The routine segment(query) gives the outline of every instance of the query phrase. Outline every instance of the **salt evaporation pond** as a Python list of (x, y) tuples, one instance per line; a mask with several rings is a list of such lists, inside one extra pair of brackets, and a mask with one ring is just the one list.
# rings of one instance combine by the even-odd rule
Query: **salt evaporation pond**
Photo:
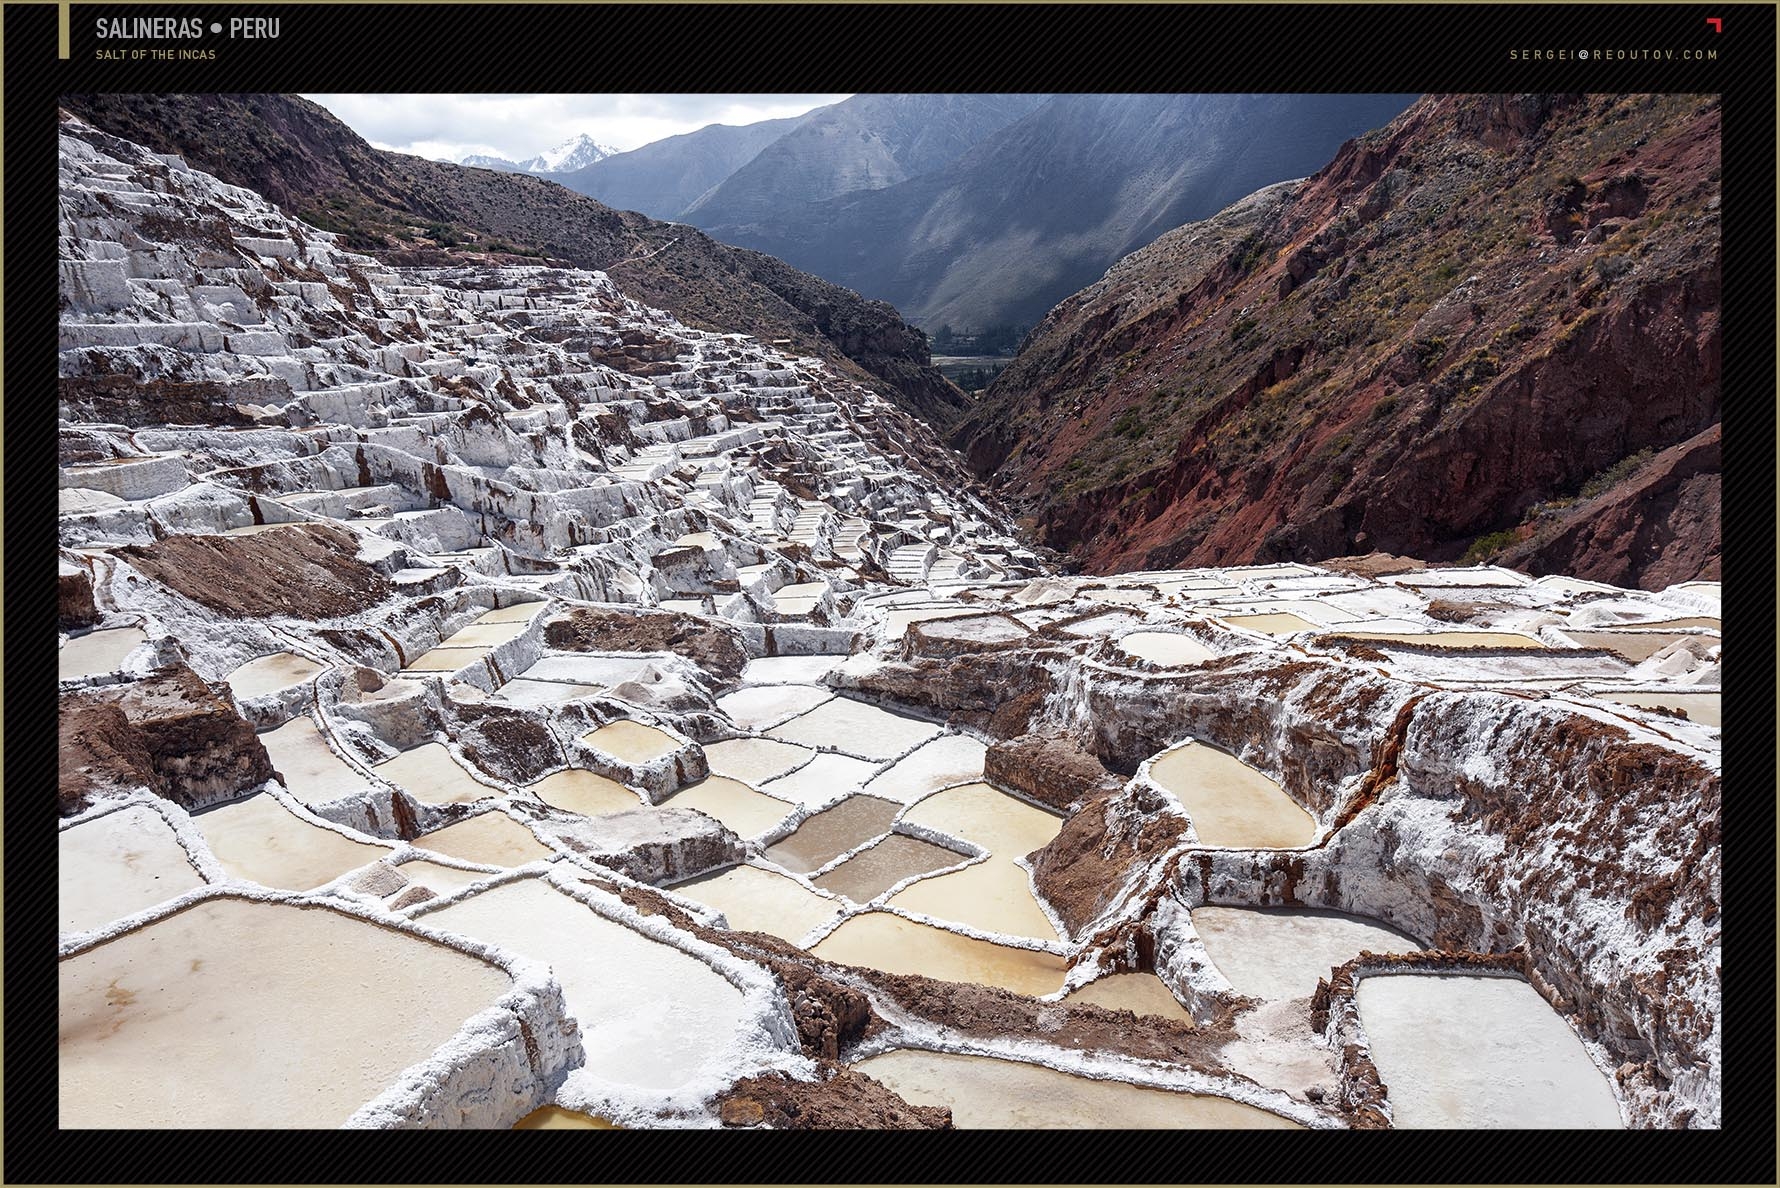
[(671, 754), (680, 748), (681, 744), (661, 730), (643, 723), (628, 719), (618, 719), (582, 736), (582, 741), (591, 747), (624, 763), (636, 765), (646, 764)]
[(721, 776), (712, 776), (681, 789), (665, 803), (670, 807), (695, 809), (719, 821), (742, 838), (756, 837), (781, 823), (794, 810), (792, 804), (761, 793), (738, 781)]
[(655, 1089), (673, 1089), (689, 1081), (706, 1062), (723, 1060), (733, 1049), (743, 1022), (744, 1000), (739, 990), (702, 961), (608, 919), (539, 879), (520, 879), (416, 917), (423, 926), (460, 933), (549, 964), (562, 987), (568, 1012), (579, 1021), (588, 1071), (598, 1079)]
[(825, 865), (841, 854), (889, 831), (899, 810), (897, 804), (871, 796), (855, 795), (844, 799), (832, 807), (808, 817), (789, 835), (766, 849), (765, 854), (769, 859), (788, 870), (798, 873), (808, 873)]
[(493, 1004), (512, 987), (506, 972), (470, 954), (326, 909), (223, 898), (204, 902), (59, 962), (59, 1034), (57, 1083), (62, 1128), (168, 1127), (201, 1128), (333, 1128), (456, 1034), (466, 1019)]
[(398, 754), (373, 768), (379, 777), (404, 788), (419, 801), (432, 804), (468, 803), (502, 794), (500, 790), (477, 780), (452, 755), (448, 748), (437, 742), (430, 742)]
[(961, 870), (916, 882), (887, 901), (890, 906), (966, 926), (981, 931), (1048, 941), (1059, 940), (1055, 929), (1034, 898), (1027, 871), (1007, 859), (992, 857)]
[(1424, 947), (1409, 936), (1381, 924), (1341, 913), (1308, 909), (1252, 909), (1204, 906), (1192, 910), (1192, 922), (1214, 964), (1239, 994), (1266, 999), (1306, 998), (1315, 992), (1318, 979), (1329, 979), (1332, 969), (1359, 956), (1360, 952), (1397, 953), (1417, 951)]
[(276, 729), (258, 735), (275, 769), (283, 776), (286, 789), (307, 804), (317, 804), (341, 798), (367, 788), (371, 780), (331, 751), (310, 717), (300, 716)]
[(1043, 848), (1055, 838), (1062, 826), (1061, 818), (1002, 792), (988, 784), (980, 782), (947, 789), (924, 798), (904, 813), (903, 821), (971, 842), (1008, 861)]
[(1344, 628), (1338, 632), (1341, 638), (1369, 642), (1386, 642), (1417, 646), (1462, 649), (1544, 649), (1548, 646), (1539, 639), (1523, 634), (1508, 632), (1466, 631), (1439, 631), (1419, 633), (1348, 630)]
[(623, 785), (607, 777), (583, 769), (569, 768), (545, 777), (528, 786), (528, 790), (553, 807), (586, 816), (593, 816), (643, 807), (643, 799)]
[(1166, 667), (1192, 665), (1214, 658), (1219, 654), (1192, 636), (1175, 632), (1139, 631), (1123, 636), (1118, 642), (1119, 647), (1129, 655)]
[(852, 1067), (882, 1082), (912, 1104), (951, 1107), (955, 1126), (962, 1129), (1302, 1129), (1299, 1124), (1261, 1109), (1225, 1098), (1181, 1093), (1071, 1075), (1037, 1065), (980, 1056), (901, 1049), (864, 1059)]
[(412, 845), (469, 862), (493, 866), (511, 867), (554, 857), (554, 852), (540, 843), (531, 831), (498, 810), (491, 810), (415, 838)]
[(620, 1129), (607, 1119), (552, 1105), (539, 1108), (518, 1121), (511, 1129), (517, 1130), (544, 1129)]
[(1122, 972), (1103, 975), (1091, 982), (1068, 993), (1065, 1002), (1094, 1004), (1109, 1009), (1130, 1011), (1135, 1014), (1160, 1016), (1192, 1027), (1195, 1023), (1190, 1013), (1156, 975), (1144, 972)]
[(987, 746), (965, 735), (947, 734), (925, 744), (870, 781), (863, 790), (869, 794), (910, 804), (936, 789), (970, 780), (982, 780)]
[(136, 626), (93, 631), (69, 638), (58, 650), (58, 676), (60, 680), (111, 673), (119, 669), (128, 655), (147, 640), (147, 634)]
[(861, 904), (871, 901), (901, 881), (964, 862), (964, 856), (946, 848), (902, 834), (892, 833), (813, 879), (815, 885)]
[(193, 814), (192, 820), (216, 858), (230, 875), (271, 888), (296, 891), (313, 889), (388, 853), (383, 847), (358, 842), (330, 829), (301, 820), (269, 793), (259, 793)]
[(770, 737), (814, 747), (826, 747), (863, 758), (884, 760), (897, 757), (939, 734), (942, 728), (935, 724), (891, 713), (865, 703), (836, 696), (819, 706), (769, 731)]
[(673, 892), (723, 912), (732, 930), (765, 932), (796, 944), (815, 928), (832, 920), (844, 906), (838, 901), (815, 894), (791, 878), (752, 866), (740, 865), (716, 874), (705, 875), (673, 887)]
[(89, 931), (205, 884), (165, 820), (149, 806), (135, 805), (62, 830), (58, 833), (58, 930), (65, 933)]
[(1317, 830), (1316, 821), (1272, 779), (1229, 754), (1196, 741), (1189, 741), (1153, 759), (1149, 771), (1151, 780), (1180, 800), (1202, 843), (1209, 846), (1238, 847), (1300, 847), (1314, 840)]
[(1606, 700), (1639, 708), (1680, 710), (1686, 713), (1689, 720), (1713, 727), (1721, 726), (1721, 694), (1714, 693), (1605, 693), (1597, 695)]
[(1319, 626), (1291, 613), (1279, 612), (1228, 616), (1222, 617), (1219, 621), (1229, 626), (1242, 628), (1270, 635), (1284, 635), (1310, 630), (1318, 630)]
[(820, 753), (797, 770), (767, 781), (762, 789), (770, 794), (810, 807), (819, 807), (833, 802), (839, 797), (856, 790), (872, 778), (883, 765), (879, 762), (864, 760), (834, 753)]
[(915, 974), (947, 981), (997, 986), (1017, 993), (1037, 997), (1060, 990), (1068, 968), (1064, 958), (1047, 952), (1014, 948), (947, 931), (880, 911), (870, 911), (849, 918), (810, 950), (813, 954), (826, 960), (898, 974)]
[(237, 699), (248, 698), (282, 690), (312, 680), (324, 667), (316, 662), (290, 652), (280, 652), (257, 658), (235, 669), (225, 678)]
[(703, 748), (709, 769), (714, 773), (757, 784), (788, 773), (810, 761), (817, 753), (807, 748), (763, 738), (739, 738), (707, 744)]
[(834, 695), (826, 687), (807, 685), (782, 684), (747, 687), (717, 699), (717, 705), (736, 725), (745, 729), (765, 729), (812, 709)]
[(1360, 1021), (1370, 1041), (1373, 1060), (1387, 1089), (1396, 1128), (1618, 1129), (1622, 1124), (1613, 1091), (1575, 1034), (1531, 985), (1516, 978), (1417, 974), (1364, 976), (1355, 989)]

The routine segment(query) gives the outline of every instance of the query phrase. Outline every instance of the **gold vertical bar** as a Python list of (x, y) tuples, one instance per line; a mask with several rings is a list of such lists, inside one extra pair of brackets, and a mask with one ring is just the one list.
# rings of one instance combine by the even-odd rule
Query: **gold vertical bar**
[(58, 58), (65, 60), (71, 57), (70, 10), (70, 0), (59, 0), (58, 7)]

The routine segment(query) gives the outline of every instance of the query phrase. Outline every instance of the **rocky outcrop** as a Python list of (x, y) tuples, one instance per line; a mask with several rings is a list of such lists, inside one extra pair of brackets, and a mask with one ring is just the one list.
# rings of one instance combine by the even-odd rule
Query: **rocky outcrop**
[(387, 577), (358, 558), (359, 540), (345, 528), (324, 524), (279, 527), (248, 536), (171, 536), (152, 545), (122, 547), (115, 554), (136, 570), (201, 605), (229, 617), (255, 618), (279, 615), (328, 620), (366, 611), (390, 596)]
[(638, 652), (674, 652), (725, 681), (737, 678), (748, 657), (737, 630), (704, 617), (669, 612), (575, 608), (566, 616), (546, 623), (543, 638), (548, 647), (565, 651)]
[[(1329, 558), (1384, 550), (1441, 562), (1469, 554), (1647, 588), (1716, 572), (1717, 485), (1703, 438), (1720, 419), (1718, 104), (1711, 98), (1596, 96), (1428, 96), (1386, 128), (1346, 144), (1328, 166), (1296, 187), (1266, 191), (1212, 220), (1173, 231), (1052, 311), (953, 437), (974, 465), (1034, 517), (1039, 542), (1072, 552), (1090, 571)], [(1672, 477), (1641, 493), (1624, 486), (1626, 461), (1698, 439)], [(1519, 550), (1553, 512), (1607, 485), (1601, 516), (1579, 515)]]
[(160, 669), (142, 680), (62, 695), (58, 708), (59, 748), (58, 803), (63, 817), (79, 812), (98, 799), (144, 787), (190, 810), (248, 792), (276, 774), (252, 726), (238, 715), (228, 697), (215, 690), (183, 664)]
[(991, 783), (1023, 793), (1060, 811), (1067, 811), (1084, 799), (1116, 790), (1120, 781), (1105, 769), (1097, 758), (1066, 736), (1054, 735), (1024, 735), (997, 741), (989, 747), (985, 759), (985, 775)]
[(85, 564), (62, 558), (59, 563), (58, 588), (58, 626), (62, 632), (94, 625), (98, 620), (98, 612), (94, 602), (91, 573)]

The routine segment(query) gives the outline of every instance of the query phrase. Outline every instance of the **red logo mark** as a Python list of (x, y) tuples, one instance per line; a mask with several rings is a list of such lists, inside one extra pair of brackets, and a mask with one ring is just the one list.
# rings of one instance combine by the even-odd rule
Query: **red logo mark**
[(1722, 18), (1706, 18), (1706, 23), (1712, 26), (1715, 33), (1722, 33)]

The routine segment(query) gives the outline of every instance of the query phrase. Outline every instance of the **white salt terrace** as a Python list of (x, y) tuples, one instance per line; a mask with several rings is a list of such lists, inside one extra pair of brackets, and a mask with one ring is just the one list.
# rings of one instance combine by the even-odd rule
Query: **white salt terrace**
[(306, 804), (319, 804), (349, 795), (369, 786), (372, 781), (329, 749), (310, 717), (300, 716), (278, 728), (258, 735), (274, 766), (283, 776), (287, 789)]
[(970, 1055), (901, 1049), (865, 1059), (854, 1066), (916, 1104), (951, 1107), (955, 1126), (961, 1129), (1227, 1129), (1302, 1128), (1290, 1120), (1232, 1099), (1141, 1087), (1127, 1083), (1076, 1076), (1034, 1064)]
[(599, 1080), (656, 1089), (673, 1089), (693, 1078), (707, 1063), (718, 1063), (735, 1044), (744, 1020), (744, 1001), (738, 989), (703, 962), (602, 915), (544, 881), (533, 878), (494, 887), (434, 911), (423, 910), (414, 918), (423, 926), (465, 935), (547, 963), (561, 984), (569, 1013), (578, 1020), (588, 1069)]
[(834, 749), (866, 759), (891, 759), (938, 735), (942, 728), (935, 724), (899, 715), (844, 697), (836, 697), (767, 732), (770, 737), (814, 747)]
[(1192, 923), (1214, 965), (1240, 994), (1265, 999), (1307, 998), (1315, 991), (1318, 979), (1329, 979), (1332, 970), (1368, 951), (1381, 954), (1417, 951), (1423, 947), (1412, 938), (1381, 924), (1338, 913), (1300, 909), (1246, 909), (1206, 906), (1193, 910)]
[(213, 854), (231, 876), (271, 888), (298, 891), (316, 888), (388, 852), (383, 848), (354, 840), (336, 831), (302, 820), (268, 793), (260, 793), (198, 812), (192, 819)]
[(1220, 847), (1296, 847), (1308, 845), (1318, 833), (1315, 819), (1284, 792), (1274, 780), (1223, 751), (1191, 740), (1150, 761), (1150, 780), (1180, 800), (1202, 844)]
[(1394, 1126), (1401, 1128), (1452, 1128), (1611, 1129), (1622, 1125), (1614, 1094), (1578, 1038), (1532, 986), (1516, 978), (1449, 975), (1391, 974), (1364, 976), (1356, 986), (1356, 1005), (1381, 1079), (1388, 1085)]
[(372, 768), (376, 775), (407, 790), (414, 798), (425, 803), (444, 804), (468, 803), (500, 795), (502, 790), (477, 780), (454, 758), (447, 747), (440, 743), (432, 742), (400, 753)]
[(225, 678), (237, 698), (248, 698), (279, 691), (308, 681), (323, 670), (323, 666), (312, 660), (287, 652), (281, 652), (258, 658), (243, 665), (233, 671)]
[(58, 836), (58, 911), (60, 932), (71, 933), (92, 930), (205, 884), (168, 823), (150, 807), (137, 804), (61, 830)]
[(723, 912), (731, 929), (766, 932), (796, 944), (837, 916), (843, 906), (840, 901), (815, 894), (793, 879), (757, 867), (742, 865), (673, 886), (674, 893)]
[(528, 790), (547, 804), (565, 811), (587, 816), (594, 816), (643, 807), (644, 802), (636, 793), (610, 778), (582, 769), (571, 768), (549, 775), (528, 786)]
[(555, 852), (538, 841), (531, 831), (498, 810), (491, 810), (416, 837), (413, 842), (414, 846), (468, 862), (492, 866), (513, 867), (554, 857)]
[(130, 653), (147, 640), (147, 634), (135, 626), (92, 631), (68, 638), (58, 651), (58, 677), (63, 680), (118, 671)]
[(586, 734), (581, 738), (587, 745), (627, 764), (646, 764), (669, 755), (680, 749), (681, 744), (659, 729), (630, 719), (619, 719)]
[(1176, 632), (1138, 631), (1120, 637), (1119, 647), (1129, 655), (1166, 667), (1172, 667), (1196, 664), (1215, 657), (1217, 653), (1194, 637)]
[(790, 773), (769, 780), (762, 784), (762, 789), (774, 796), (813, 808), (825, 806), (840, 796), (862, 788), (883, 766), (880, 762), (831, 753), (819, 753), (811, 760)]
[(884, 911), (869, 911), (849, 918), (811, 949), (811, 953), (829, 960), (900, 974), (919, 974), (944, 980), (998, 986), (1016, 993), (1038, 996), (1054, 993), (1062, 986), (1066, 970), (1066, 960), (1052, 953), (1000, 945), (902, 918)]
[(114, 1129), (123, 1120), (140, 1127), (334, 1128), (457, 1033), (466, 1019), (496, 1002), (512, 985), (506, 972), (470, 954), (329, 910), (226, 898), (209, 900), (59, 962), (58, 1092), (61, 1127)]

